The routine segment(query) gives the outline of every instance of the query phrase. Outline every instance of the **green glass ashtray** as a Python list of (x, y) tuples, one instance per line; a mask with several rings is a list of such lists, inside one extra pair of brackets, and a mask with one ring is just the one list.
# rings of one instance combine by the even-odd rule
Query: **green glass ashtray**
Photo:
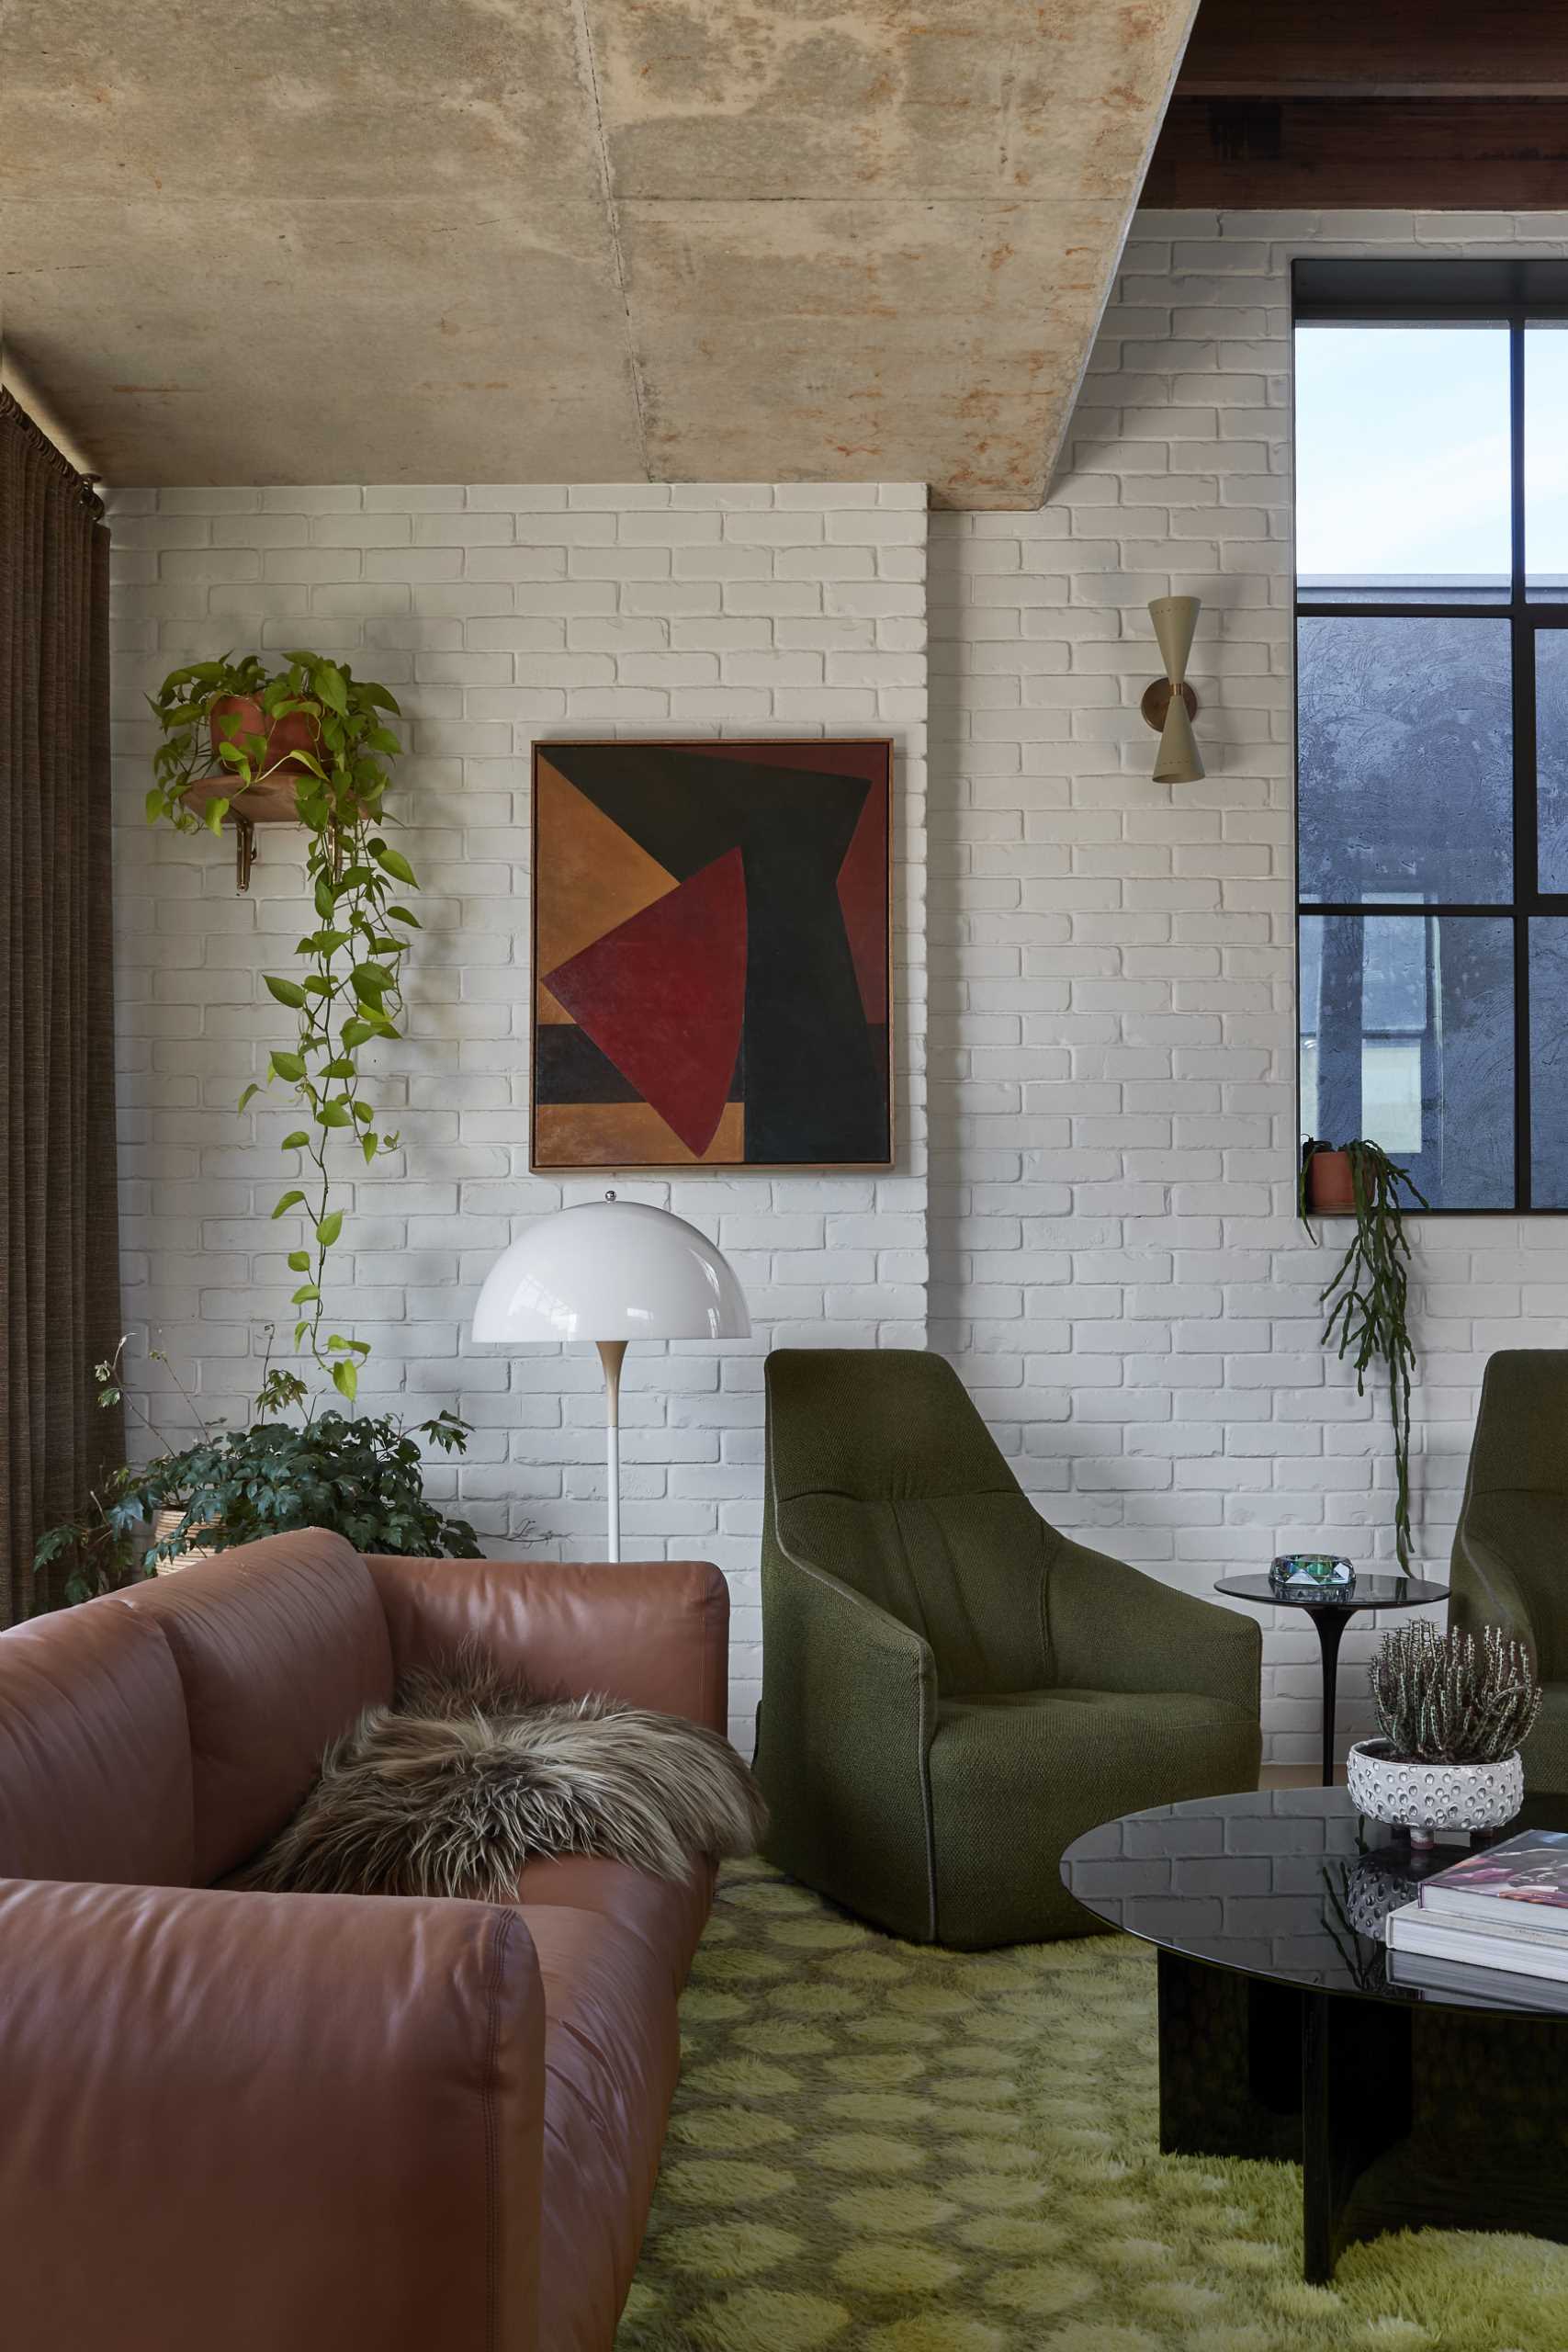
[(1343, 1600), (1354, 1590), (1355, 1574), (1353, 1564), (1341, 1556), (1323, 1554), (1299, 1553), (1276, 1555), (1268, 1573), (1271, 1589), (1281, 1596), (1297, 1600)]

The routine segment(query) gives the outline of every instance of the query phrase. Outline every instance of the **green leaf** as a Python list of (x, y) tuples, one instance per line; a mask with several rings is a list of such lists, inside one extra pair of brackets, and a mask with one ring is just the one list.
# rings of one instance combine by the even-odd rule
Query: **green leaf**
[(348, 715), (347, 689), (342, 673), (334, 664), (324, 661), (315, 663), (311, 675), (311, 682), (316, 694), (323, 703), (342, 717)]
[(379, 1141), (374, 1132), (367, 1132), (361, 1138), (362, 1154), (367, 1165), (376, 1156)]
[(264, 975), (265, 986), (276, 1001), (286, 1007), (297, 1010), (302, 1008), (306, 1001), (305, 990), (299, 983), (269, 975)]
[(296, 1149), (308, 1147), (310, 1140), (307, 1130), (296, 1129), (284, 1137), (279, 1148), (285, 1150)]
[(290, 1271), (300, 1272), (308, 1272), (310, 1265), (310, 1253), (302, 1249), (288, 1252), (287, 1263)]
[(322, 1067), (321, 1075), (327, 1078), (344, 1080), (352, 1080), (357, 1075), (355, 1067), (352, 1059), (341, 1057), (335, 1057)]
[(301, 1055), (276, 1049), (270, 1057), (270, 1069), (272, 1073), (296, 1083), (303, 1080), (306, 1074), (304, 1059)]
[(317, 1123), (324, 1128), (338, 1129), (351, 1125), (351, 1114), (340, 1102), (329, 1102), (322, 1104), (317, 1112)]
[(166, 812), (168, 806), (167, 797), (160, 786), (154, 786), (146, 793), (144, 804), (146, 818), (149, 822), (154, 822)]
[(294, 1330), (294, 1343), (297, 1348), (300, 1345), (302, 1339), (310, 1327), (308, 1318), (302, 1318), (297, 1322)]
[(342, 1040), (344, 1046), (352, 1049), (365, 1044), (377, 1033), (370, 1023), (362, 1017), (354, 1017), (345, 1022), (341, 1032)]
[(335, 1363), (333, 1369), (333, 1385), (345, 1398), (352, 1401), (356, 1395), (357, 1376), (355, 1366), (345, 1361)]
[(316, 1227), (317, 1241), (323, 1248), (329, 1248), (336, 1242), (341, 1233), (343, 1223), (343, 1213), (339, 1211), (331, 1211), (320, 1220)]
[(282, 1194), (271, 1213), (272, 1219), (276, 1221), (283, 1216), (291, 1208), (303, 1202), (305, 1195), (301, 1190), (292, 1189)]
[(418, 888), (416, 876), (407, 859), (399, 851), (383, 845), (374, 852), (378, 864), (396, 879), (412, 888)]
[(231, 805), (229, 799), (221, 796), (217, 796), (209, 802), (205, 812), (205, 822), (209, 831), (216, 837), (220, 834), (222, 823)]
[(325, 922), (330, 922), (334, 912), (337, 894), (333, 883), (327, 875), (323, 874), (317, 877), (314, 889), (314, 903), (317, 915)]
[(246, 1086), (238, 1101), (237, 1111), (243, 1112), (250, 1102), (262, 1090), (257, 1083), (253, 1082)]
[(308, 1283), (299, 1286), (292, 1295), (291, 1303), (299, 1306), (320, 1299), (321, 1294), (319, 1288), (316, 1284)]
[(367, 1124), (373, 1119), (374, 1114), (370, 1104), (357, 1101), (353, 1106), (353, 1117), (361, 1124)]
[(410, 910), (399, 905), (392, 905), (385, 910), (388, 920), (394, 920), (412, 928), (422, 928), (418, 919)]

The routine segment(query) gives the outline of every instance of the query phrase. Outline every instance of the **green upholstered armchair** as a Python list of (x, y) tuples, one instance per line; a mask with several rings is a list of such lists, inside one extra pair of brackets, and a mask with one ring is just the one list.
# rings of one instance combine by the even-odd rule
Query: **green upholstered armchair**
[(904, 1938), (969, 1948), (1103, 1930), (1061, 1887), (1059, 1855), (1077, 1835), (1126, 1810), (1256, 1785), (1259, 1760), (1259, 1629), (1249, 1618), (1179, 1592), (1055, 1532), (1030, 1505), (953, 1369), (940, 1357), (911, 1351), (781, 1351), (767, 1360), (768, 1450), (762, 1566), (764, 1653), (757, 1768), (773, 1813), (766, 1853), (784, 1870), (868, 1919)]
[(1507, 1351), (1494, 1355), (1486, 1366), (1467, 1484), (1452, 1549), (1450, 1621), (1472, 1632), (1497, 1623), (1528, 1643), (1545, 1689), (1541, 1713), (1522, 1751), (1527, 1789), (1568, 1793), (1568, 1351)]

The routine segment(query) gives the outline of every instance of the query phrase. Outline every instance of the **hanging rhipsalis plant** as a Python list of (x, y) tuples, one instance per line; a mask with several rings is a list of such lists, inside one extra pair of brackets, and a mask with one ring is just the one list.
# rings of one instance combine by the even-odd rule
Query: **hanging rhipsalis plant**
[[(1354, 1233), (1343, 1258), (1321, 1296), (1329, 1311), (1323, 1341), (1337, 1341), (1338, 1357), (1354, 1363), (1359, 1394), (1365, 1394), (1367, 1371), (1376, 1363), (1387, 1369), (1396, 1471), (1395, 1541), (1400, 1567), (1408, 1569), (1412, 1545), (1409, 1503), (1410, 1378), (1418, 1358), (1407, 1325), (1410, 1249), (1404, 1223), (1405, 1205), (1427, 1208), (1429, 1204), (1408, 1175), (1377, 1144), (1359, 1138), (1343, 1147), (1350, 1175), (1349, 1212), (1355, 1218)], [(1335, 1148), (1310, 1141), (1303, 1149), (1299, 1203), (1303, 1218), (1310, 1209), (1308, 1174), (1314, 1155)]]
[(400, 743), (384, 720), (400, 707), (385, 685), (355, 678), (348, 665), (299, 650), (273, 671), (257, 656), (193, 663), (173, 672), (150, 701), (164, 734), (146, 805), (149, 821), (168, 820), (182, 831), (220, 831), (227, 816), (244, 828), (254, 814), (296, 819), (309, 833), (308, 876), (316, 923), (297, 942), (303, 975), (265, 974), (271, 997), (299, 1017), (295, 1046), (271, 1053), (265, 1080), (244, 1087), (240, 1111), (276, 1080), (292, 1089), (301, 1119), (281, 1148), (302, 1156), (304, 1182), (283, 1190), (271, 1213), (276, 1219), (302, 1209), (310, 1231), (310, 1246), (288, 1254), (288, 1268), (302, 1278), (294, 1294), (295, 1338), (352, 1400), (368, 1342), (333, 1331), (322, 1337), (326, 1258), (342, 1232), (343, 1212), (332, 1204), (334, 1153), (352, 1141), (367, 1164), (398, 1148), (399, 1136), (379, 1128), (359, 1059), (367, 1046), (400, 1037), (401, 964), (418, 919), (395, 893), (418, 888), (411, 865), (383, 836), (382, 803)]

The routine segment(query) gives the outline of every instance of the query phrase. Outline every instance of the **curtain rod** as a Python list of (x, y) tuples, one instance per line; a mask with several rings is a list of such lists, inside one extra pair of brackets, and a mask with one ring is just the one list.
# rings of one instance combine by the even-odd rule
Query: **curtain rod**
[(10, 386), (0, 381), (0, 421), (11, 425), (33, 442), (48, 461), (79, 490), (83, 503), (101, 517), (104, 507), (95, 487), (96, 477), (84, 473), (59, 447), (42, 424), (24, 407)]

